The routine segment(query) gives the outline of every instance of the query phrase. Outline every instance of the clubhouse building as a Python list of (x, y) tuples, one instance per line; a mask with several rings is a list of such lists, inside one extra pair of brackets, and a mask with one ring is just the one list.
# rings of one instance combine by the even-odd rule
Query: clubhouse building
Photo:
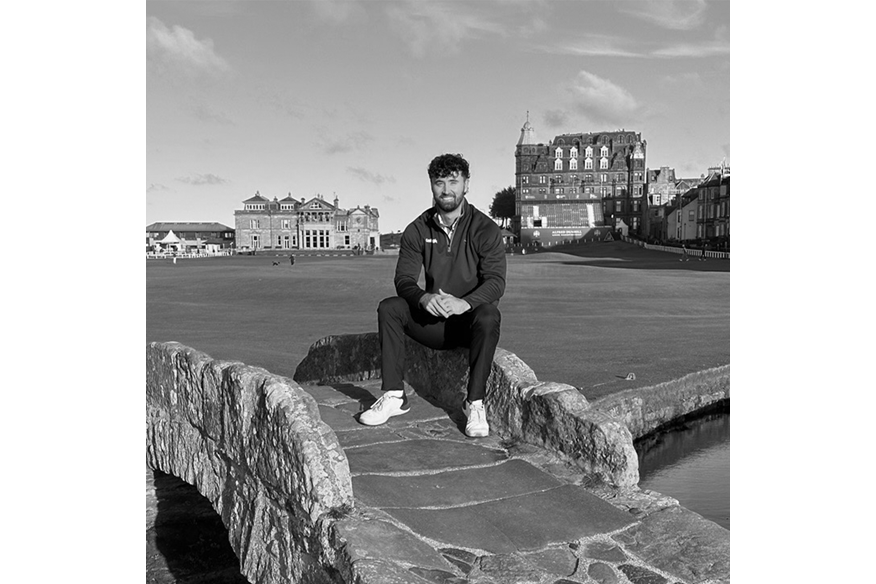
[(244, 209), (234, 210), (236, 243), (238, 248), (248, 248), (254, 250), (289, 250), (294, 249), (307, 250), (350, 249), (370, 251), (380, 246), (379, 219), (378, 210), (368, 205), (351, 209), (340, 209), (337, 196), (331, 204), (319, 194), (309, 200), (292, 198), (291, 193), (279, 201), (275, 196), (272, 201), (256, 192), (254, 196), (243, 201)]

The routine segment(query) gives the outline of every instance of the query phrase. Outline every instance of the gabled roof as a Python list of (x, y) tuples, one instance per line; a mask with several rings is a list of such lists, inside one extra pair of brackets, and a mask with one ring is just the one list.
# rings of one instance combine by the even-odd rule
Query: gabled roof
[(314, 202), (319, 203), (319, 210), (335, 210), (334, 205), (318, 197), (314, 197), (306, 202), (300, 204), (299, 209), (302, 210), (308, 210)]
[(351, 215), (358, 211), (363, 214), (369, 214), (375, 217), (379, 217), (379, 213), (377, 208), (371, 207), (366, 209), (358, 206), (354, 208), (347, 211), (347, 215)]
[(253, 202), (268, 202), (268, 199), (260, 195), (258, 191), (257, 191), (255, 195), (252, 197), (243, 201), (244, 203)]

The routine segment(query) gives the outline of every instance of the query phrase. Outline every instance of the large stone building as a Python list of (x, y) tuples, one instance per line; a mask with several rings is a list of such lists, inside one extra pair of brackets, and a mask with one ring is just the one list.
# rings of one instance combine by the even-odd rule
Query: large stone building
[(269, 200), (257, 192), (254, 196), (244, 201), (244, 209), (234, 211), (237, 247), (248, 247), (254, 250), (329, 249), (355, 249), (372, 250), (380, 245), (379, 220), (378, 210), (367, 205), (363, 208), (341, 209), (337, 196), (331, 204), (319, 195), (307, 201), (303, 198), (296, 200), (290, 194), (282, 200)]
[(516, 210), (521, 244), (550, 245), (564, 241), (590, 238), (596, 233), (611, 229), (638, 236), (641, 232), (646, 179), (645, 158), (647, 143), (641, 139), (641, 134), (625, 130), (557, 135), (546, 144), (538, 142), (527, 115), (516, 149)]

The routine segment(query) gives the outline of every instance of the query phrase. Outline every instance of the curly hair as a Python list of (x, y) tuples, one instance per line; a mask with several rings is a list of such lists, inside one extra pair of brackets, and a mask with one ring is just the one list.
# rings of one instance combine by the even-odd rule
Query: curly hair
[(459, 154), (443, 154), (434, 158), (430, 163), (428, 169), (428, 175), (431, 180), (449, 176), (455, 172), (458, 172), (466, 179), (470, 178), (469, 165), (467, 161)]

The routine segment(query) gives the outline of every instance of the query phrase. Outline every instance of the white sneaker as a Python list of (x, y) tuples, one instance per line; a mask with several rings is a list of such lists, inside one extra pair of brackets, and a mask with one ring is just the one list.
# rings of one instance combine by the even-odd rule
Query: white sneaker
[(485, 408), (482, 400), (476, 400), (472, 403), (467, 400), (464, 403), (463, 412), (467, 418), (465, 432), (468, 437), (485, 437), (489, 435), (489, 427), (486, 418)]
[[(384, 423), (391, 417), (407, 413), (410, 409), (403, 409), (408, 403), (406, 395), (402, 392), (392, 390), (382, 396), (367, 410), (361, 413), (359, 419), (360, 423), (371, 426), (379, 425)], [(399, 393), (403, 394), (400, 396), (396, 395)]]

